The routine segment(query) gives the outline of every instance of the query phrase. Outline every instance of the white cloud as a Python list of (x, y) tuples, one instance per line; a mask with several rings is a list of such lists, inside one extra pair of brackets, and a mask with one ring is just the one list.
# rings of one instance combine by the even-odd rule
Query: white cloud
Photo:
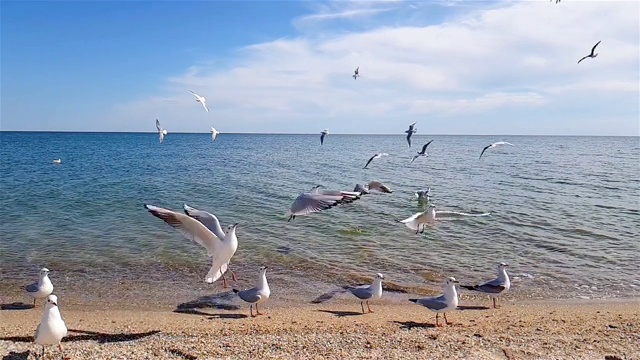
[[(145, 118), (166, 117), (165, 123), (179, 131), (207, 131), (210, 125), (202, 121), (209, 118), (222, 132), (314, 132), (327, 126), (334, 133), (345, 132), (385, 133), (397, 132), (413, 121), (429, 122), (431, 118), (450, 121), (433, 121), (430, 131), (437, 133), (471, 133), (482, 118), (491, 118), (495, 132), (541, 133), (532, 118), (538, 116), (558, 123), (557, 133), (581, 133), (582, 114), (571, 109), (588, 109), (604, 99), (616, 112), (616, 129), (602, 129), (627, 134), (638, 128), (639, 97), (639, 4), (632, 2), (569, 2), (557, 4), (543, 1), (509, 3), (489, 9), (480, 9), (440, 24), (423, 26), (383, 25), (364, 31), (329, 35), (316, 34), (252, 45), (240, 50), (230, 66), (220, 68), (213, 65), (194, 66), (167, 80), (167, 93), (150, 95), (149, 99), (119, 106), (115, 115)], [(347, 12), (385, 9), (390, 3), (359, 5), (331, 3), (312, 17), (325, 20), (350, 17)], [(205, 95), (212, 111), (209, 117), (188, 93), (189, 89)], [(598, 47), (599, 57), (575, 64), (599, 40), (603, 41)], [(596, 122), (601, 123), (608, 114), (598, 106)], [(355, 81), (350, 76), (357, 65), (363, 76)]]

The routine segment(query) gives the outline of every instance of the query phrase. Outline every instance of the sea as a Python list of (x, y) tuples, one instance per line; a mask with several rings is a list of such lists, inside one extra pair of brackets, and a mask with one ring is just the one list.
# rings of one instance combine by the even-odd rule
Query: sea
[[(224, 291), (220, 281), (209, 285), (203, 281), (211, 262), (204, 249), (144, 209), (145, 203), (181, 212), (183, 204), (215, 214), (225, 227), (236, 222), (239, 247), (229, 266), (239, 278), (233, 287), (254, 287), (260, 266), (266, 266), (274, 301), (305, 302), (338, 286), (368, 282), (377, 272), (385, 275), (385, 288), (400, 293), (438, 293), (444, 278), (453, 276), (463, 284), (474, 284), (495, 278), (497, 263), (506, 262), (513, 286), (507, 296), (513, 299), (598, 299), (640, 296), (640, 137), (524, 136), (454, 136), (414, 134), (410, 149), (404, 135), (327, 135), (322, 146), (319, 134), (220, 134), (214, 142), (208, 134), (169, 133), (161, 145), (155, 133), (0, 132), (0, 301), (26, 301), (22, 288), (37, 279), (40, 267), (49, 267), (56, 291), (75, 302), (173, 303)], [(298, 195), (318, 184), (329, 190), (349, 191), (374, 179), (392, 188), (392, 194), (372, 193), (356, 201), (288, 221), (287, 211)], [(459, 216), (439, 221), (419, 235), (398, 221), (425, 210), (427, 205), (417, 201), (414, 192), (429, 187), (436, 210), (490, 215), (482, 217)], [(410, 161), (425, 142), (432, 140), (425, 157)], [(514, 144), (488, 149), (479, 160), (483, 147), (499, 140)], [(378, 152), (389, 153), (362, 169), (369, 158)]]

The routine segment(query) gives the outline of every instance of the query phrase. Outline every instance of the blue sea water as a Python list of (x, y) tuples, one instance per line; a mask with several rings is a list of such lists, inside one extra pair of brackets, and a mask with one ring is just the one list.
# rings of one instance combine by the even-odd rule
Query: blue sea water
[[(183, 203), (216, 214), (224, 226), (238, 222), (239, 248), (230, 265), (246, 286), (254, 285), (258, 266), (269, 265), (269, 275), (282, 297), (312, 297), (317, 290), (385, 273), (387, 283), (410, 289), (438, 290), (444, 276), (453, 276), (465, 284), (494, 278), (496, 263), (509, 262), (513, 285), (510, 296), (540, 298), (587, 297), (591, 298), (640, 296), (640, 141), (638, 137), (458, 136), (414, 136), (411, 150), (402, 135), (328, 135), (322, 147), (318, 135), (222, 134), (212, 143), (208, 134), (168, 134), (161, 145), (155, 133), (34, 133), (0, 132), (0, 294), (19, 294), (20, 286), (36, 279), (39, 268), (47, 265), (57, 286), (91, 299), (106, 288), (125, 287), (128, 293), (138, 289), (142, 298), (155, 291), (196, 294), (213, 286), (202, 283), (210, 262), (204, 250), (143, 209), (145, 203), (180, 211)], [(355, 202), (287, 222), (285, 213), (298, 194), (318, 184), (334, 190), (352, 190), (355, 184), (378, 180), (388, 185), (394, 193), (367, 195)], [(489, 212), (491, 216), (443, 221), (418, 235), (397, 221), (425, 209), (414, 199), (413, 191), (430, 186), (437, 209), (477, 213)], [(487, 150), (481, 160), (477, 159), (483, 147), (499, 139), (515, 144)], [(411, 157), (431, 138), (428, 155), (410, 164)], [(375, 152), (386, 152), (391, 155), (373, 161), (367, 170), (362, 167)], [(60, 157), (60, 166), (51, 162)]]

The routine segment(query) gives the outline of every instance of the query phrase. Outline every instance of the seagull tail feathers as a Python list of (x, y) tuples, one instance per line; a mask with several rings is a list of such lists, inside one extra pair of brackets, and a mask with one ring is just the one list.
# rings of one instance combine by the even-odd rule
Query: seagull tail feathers
[(228, 263), (226, 263), (220, 266), (213, 265), (206, 276), (206, 282), (208, 283), (212, 283), (219, 279), (226, 272), (228, 267)]
[(419, 299), (409, 299), (409, 301), (414, 302), (412, 303), (417, 303)]
[(470, 290), (477, 290), (477, 287), (474, 285), (460, 285), (460, 287)]
[(417, 213), (408, 218), (403, 220), (399, 220), (399, 222), (403, 223), (409, 228), (414, 231), (418, 230), (418, 223), (416, 220), (418, 216), (422, 214), (423, 213)]
[(241, 291), (239, 290), (234, 288), (234, 289), (231, 290), (236, 294), (237, 294)]

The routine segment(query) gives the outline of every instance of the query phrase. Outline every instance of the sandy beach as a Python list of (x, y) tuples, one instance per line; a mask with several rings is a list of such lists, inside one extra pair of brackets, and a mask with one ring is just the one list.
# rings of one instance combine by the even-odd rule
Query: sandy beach
[[(489, 309), (490, 302), (478, 299), (465, 302), (461, 309), (447, 314), (453, 325), (436, 328), (434, 314), (417, 305), (382, 302), (371, 306), (375, 313), (361, 315), (358, 302), (338, 301), (327, 304), (280, 307), (265, 307), (266, 315), (254, 318), (248, 317), (248, 307), (230, 311), (209, 308), (193, 309), (181, 314), (168, 307), (135, 309), (131, 308), (101, 310), (96, 306), (92, 307), (77, 305), (61, 306), (61, 312), (70, 331), (63, 343), (66, 357), (72, 359), (594, 359), (622, 360), (640, 359), (640, 299), (601, 301), (528, 301), (505, 303), (500, 309)], [(0, 311), (0, 355), (5, 359), (35, 359), (41, 348), (32, 342), (34, 330), (41, 316), (42, 309), (40, 304), (36, 309)], [(58, 349), (51, 349), (46, 358), (60, 358)]]

